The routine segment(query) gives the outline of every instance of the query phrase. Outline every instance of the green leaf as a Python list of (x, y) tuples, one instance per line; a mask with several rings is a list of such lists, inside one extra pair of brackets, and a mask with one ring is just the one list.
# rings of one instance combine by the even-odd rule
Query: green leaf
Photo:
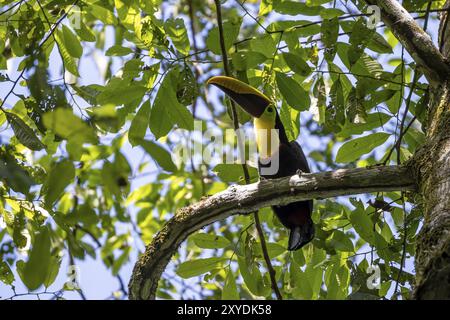
[(317, 106), (319, 113), (319, 124), (323, 124), (326, 123), (327, 113), (328, 110), (326, 104), (326, 100), (327, 100), (325, 83), (323, 77), (324, 76), (319, 76), (313, 88), (313, 94), (316, 99), (317, 97)]
[(117, 180), (119, 176), (121, 175), (117, 173), (113, 164), (107, 161), (106, 161), (103, 166), (101, 172), (102, 183), (106, 190), (107, 190), (118, 198), (122, 197), (121, 196), (121, 190)]
[(304, 111), (309, 109), (310, 105), (310, 98), (308, 92), (301, 87), (296, 81), (289, 77), (284, 74), (277, 72), (276, 75), (276, 81), (279, 89), (282, 95), (288, 104), (295, 109), (300, 111)]
[(285, 129), (286, 133), (288, 137), (289, 141), (294, 140), (296, 140), (299, 134), (299, 125), (297, 120), (299, 116), (300, 113), (296, 110), (292, 108), (291, 108), (284, 102), (281, 107), (280, 112), (280, 117)]
[(377, 147), (384, 143), (388, 139), (390, 135), (387, 133), (375, 133), (363, 137), (354, 139), (349, 141), (342, 145), (338, 151), (336, 158), (336, 162), (343, 163), (351, 162), (357, 160), (363, 155), (373, 151)]
[(283, 57), (285, 61), (291, 70), (296, 73), (304, 77), (308, 76), (311, 72), (311, 68), (304, 59), (300, 56), (296, 54), (290, 53), (283, 53)]
[(249, 51), (240, 51), (233, 53), (231, 56), (233, 62), (233, 66), (235, 67), (237, 71), (245, 71), (254, 68), (263, 63), (267, 60), (266, 56), (261, 53), (257, 52)]
[(114, 45), (107, 50), (105, 54), (107, 56), (125, 56), (129, 54), (133, 53), (133, 51), (131, 48), (125, 47), (118, 45)]
[(65, 41), (63, 33), (59, 30), (56, 30), (55, 35), (55, 39), (57, 43), (59, 51), (60, 54), (63, 61), (63, 63), (65, 70), (69, 72), (78, 77), (80, 76), (78, 71), (78, 67), (76, 62), (74, 58), (69, 52), (65, 44)]
[(297, 1), (293, 1), (285, 0), (283, 1), (276, 1), (273, 5), (274, 10), (279, 13), (289, 15), (300, 15), (298, 14), (309, 16), (314, 16), (319, 15), (323, 8), (319, 6), (308, 6), (304, 3)]
[(336, 44), (339, 32), (339, 22), (337, 18), (333, 18), (335, 19), (327, 19), (323, 20), (321, 27), (321, 40), (327, 48), (332, 48)]
[(92, 16), (99, 20), (108, 25), (117, 25), (117, 19), (114, 14), (114, 10), (110, 9), (111, 8), (106, 8), (100, 5), (103, 2), (96, 2), (96, 4), (92, 4), (92, 2), (89, 6), (89, 9)]
[(6, 261), (2, 261), (1, 263), (0, 261), (0, 281), (7, 285), (11, 285), (14, 281), (14, 275)]
[(362, 99), (357, 92), (357, 89), (353, 88), (350, 92), (348, 98), (347, 96), (347, 101), (346, 110), (347, 116), (351, 123), (365, 123), (367, 119), (367, 116)]
[(72, 162), (68, 160), (62, 160), (54, 165), (51, 169), (45, 182), (42, 188), (41, 194), (43, 194), (45, 198), (45, 202), (47, 206), (51, 207), (55, 201), (59, 199), (62, 194), (67, 186), (72, 183), (75, 177), (75, 170), (74, 166)]
[[(217, 164), (212, 170), (222, 181), (227, 182), (238, 182), (243, 181), (244, 177), (244, 173), (243, 168), (241, 164)], [(252, 180), (258, 177), (258, 173), (257, 169), (249, 166), (246, 166), (249, 170), (250, 179)]]
[(273, 37), (271, 34), (265, 34), (258, 36), (250, 41), (250, 49), (248, 53), (258, 53), (264, 55), (266, 58), (271, 59), (274, 55), (276, 52), (278, 37), (278, 35), (275, 41)]
[(75, 211), (68, 214), (67, 213), (66, 219), (67, 223), (74, 225), (78, 223), (82, 223), (87, 226), (94, 225), (98, 223), (99, 219), (94, 209), (92, 208), (91, 207), (89, 203), (83, 203), (85, 204), (78, 205)]
[(168, 134), (175, 124), (166, 109), (167, 105), (164, 102), (164, 95), (167, 94), (159, 91), (154, 101), (154, 103), (151, 109), (149, 126), (151, 131), (154, 135), (156, 139), (158, 139)]
[(296, 283), (298, 284), (293, 290), (293, 296), (297, 298), (308, 299), (317, 299), (322, 284), (323, 274), (323, 269), (319, 266), (316, 265), (322, 261), (322, 254), (323, 250), (315, 248), (314, 249), (312, 260), (306, 267), (304, 271), (300, 269), (296, 270), (297, 276)]
[[(267, 246), (267, 251), (270, 259), (276, 258), (278, 256), (282, 254), (286, 253), (286, 248), (276, 243), (269, 242), (265, 245)], [(258, 257), (263, 258), (263, 254), (262, 252), (261, 245), (258, 241), (253, 244), (253, 251), (255, 256), (260, 256)]]
[(345, 12), (339, 9), (335, 8), (325, 8), (320, 11), (320, 16), (324, 19), (332, 19), (341, 16), (345, 14)]
[(268, 289), (270, 292), (270, 287), (266, 287), (264, 284), (263, 279), (261, 272), (256, 263), (252, 263), (249, 266), (246, 262), (246, 259), (238, 256), (238, 260), (239, 270), (246, 285), (250, 292), (258, 296), (264, 296)]
[(20, 166), (15, 159), (2, 159), (0, 162), (0, 178), (5, 181), (8, 187), (17, 192), (20, 192), (24, 194), (29, 194), (31, 186), (37, 184), (27, 171)]
[(376, 107), (380, 104), (389, 100), (395, 95), (397, 91), (393, 90), (386, 89), (377, 91), (370, 93), (371, 98), (367, 101), (365, 101), (365, 107), (367, 111), (371, 108)]
[(120, 256), (116, 259), (114, 261), (112, 269), (112, 273), (115, 277), (117, 275), (124, 264), (129, 260), (129, 256), (132, 248), (133, 247), (129, 246), (125, 248)]
[(51, 130), (57, 135), (65, 139), (67, 139), (79, 144), (88, 143), (97, 143), (97, 137), (92, 127), (88, 125), (78, 117), (74, 115), (71, 109), (63, 108), (58, 108), (54, 110), (46, 113), (45, 113), (43, 117), (43, 122), (46, 128)]
[(340, 78), (339, 78), (335, 81), (334, 81), (332, 86), (330, 90), (330, 97), (335, 108), (343, 111), (345, 108), (345, 98), (343, 90), (343, 87)]
[(83, 48), (77, 36), (65, 25), (64, 26), (63, 24), (62, 29), (64, 44), (67, 49), (68, 52), (72, 57), (80, 59), (83, 53)]
[(82, 98), (87, 102), (92, 105), (96, 105), (97, 103), (96, 98), (101, 91), (99, 89), (101, 86), (93, 84), (94, 85), (82, 86), (78, 86), (74, 84), (72, 84), (71, 86), (73, 90), (74, 89), (78, 96)]
[(344, 252), (354, 252), (354, 247), (352, 241), (350, 240), (350, 236), (339, 230), (334, 230), (332, 235), (330, 239), (327, 239), (327, 243), (331, 246), (335, 248), (336, 250)]
[(342, 129), (337, 135), (337, 137), (346, 138), (350, 137), (352, 135), (358, 135), (370, 130), (383, 126), (386, 123), (391, 119), (390, 115), (380, 112), (372, 113), (367, 115), (366, 123), (355, 123), (347, 122)]
[(368, 48), (369, 49), (379, 53), (391, 53), (394, 51), (393, 50), (390, 44), (385, 40), (383, 36), (375, 32), (373, 36), (367, 46)]
[(189, 130), (193, 130), (194, 124), (194, 120), (192, 115), (187, 108), (178, 101), (176, 94), (177, 75), (178, 77), (180, 71), (173, 69), (165, 77), (157, 93), (150, 115), (150, 129), (157, 139), (167, 134), (171, 130), (173, 125), (176, 124), (181, 128)]
[(146, 152), (166, 171), (173, 172), (177, 171), (177, 168), (173, 161), (170, 153), (164, 148), (158, 144), (154, 142), (146, 140), (140, 140), (139, 145), (143, 147)]
[(8, 112), (4, 112), (8, 121), (11, 125), (13, 129), (15, 135), (20, 142), (21, 143), (28, 148), (35, 151), (42, 150), (45, 146), (39, 139), (34, 132), (18, 115)]
[(51, 244), (49, 231), (47, 227), (42, 227), (36, 235), (34, 241), (32, 249), (28, 260), (23, 267), (22, 272), (21, 278), (24, 283), (28, 288), (30, 290), (35, 290), (39, 288), (44, 282), (48, 276), (50, 266), (51, 258)]
[(226, 238), (221, 236), (211, 234), (203, 233), (198, 233), (190, 237), (199, 248), (209, 249), (213, 249), (224, 248), (230, 245), (230, 241)]
[[(232, 46), (237, 37), (238, 37), (242, 20), (241, 18), (237, 18), (230, 21), (231, 20), (223, 22), (223, 30), (225, 49), (228, 51)], [(219, 31), (218, 27), (214, 27), (209, 31), (206, 41), (206, 46), (214, 53), (220, 55), (221, 53), (220, 39), (219, 35)]]
[(179, 18), (175, 19), (171, 18), (165, 21), (164, 28), (167, 34), (170, 38), (175, 47), (181, 54), (185, 55), (189, 55), (190, 45), (188, 35), (183, 19)]
[(57, 257), (51, 256), (50, 259), (48, 271), (44, 281), (43, 284), (46, 288), (49, 288), (54, 282), (59, 273), (61, 264), (61, 259)]
[(269, 14), (273, 9), (273, 4), (272, 6), (273, 0), (261, 0), (259, 10), (258, 16), (263, 16)]
[(236, 284), (236, 280), (232, 271), (231, 268), (228, 268), (225, 281), (223, 286), (221, 299), (224, 300), (239, 300), (240, 298), (237, 288)]
[(129, 141), (133, 147), (139, 144), (139, 141), (145, 137), (146, 132), (149, 125), (150, 111), (151, 110), (150, 105), (150, 100), (145, 101), (136, 114), (132, 121), (129, 129), (128, 136)]
[(75, 28), (75, 31), (81, 39), (81, 40), (89, 42), (94, 42), (96, 41), (96, 37), (92, 30), (87, 27), (84, 23), (80, 23), (79, 28)]
[(270, 24), (267, 28), (267, 30), (272, 32), (276, 31), (279, 32), (282, 30), (285, 35), (289, 35), (291, 33), (298, 37), (306, 37), (318, 34), (320, 33), (321, 28), (319, 24), (311, 24), (311, 21), (307, 20), (282, 20), (280, 21), (276, 21)]
[(360, 18), (361, 19), (356, 20), (353, 24), (352, 30), (349, 39), (349, 41), (353, 48), (355, 48), (360, 45), (365, 46), (370, 40), (375, 32), (375, 30), (373, 29), (369, 29), (366, 25), (366, 24), (365, 20)]
[(137, 85), (133, 85), (131, 86), (113, 86), (112, 88), (108, 88), (102, 92), (97, 96), (97, 102), (100, 104), (109, 104), (120, 105), (129, 103), (135, 101), (140, 101), (147, 90), (147, 88), (143, 86)]
[(351, 212), (349, 216), (349, 219), (353, 227), (358, 234), (366, 241), (371, 244), (375, 243), (374, 225), (369, 216), (366, 212), (360, 200), (357, 205), (357, 209)]
[(228, 259), (224, 258), (212, 257), (213, 258), (198, 259), (184, 262), (179, 265), (176, 271), (177, 275), (185, 279), (201, 275), (218, 267), (222, 264), (222, 263)]

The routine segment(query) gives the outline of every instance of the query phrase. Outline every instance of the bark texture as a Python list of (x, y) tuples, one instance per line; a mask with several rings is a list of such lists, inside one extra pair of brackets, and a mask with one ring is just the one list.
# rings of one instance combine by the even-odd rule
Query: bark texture
[[(427, 114), (428, 120), (426, 124), (426, 142), (416, 153), (412, 162), (422, 201), (424, 216), (424, 224), (419, 236), (415, 258), (416, 274), (416, 281), (413, 298), (418, 299), (450, 299), (450, 111), (449, 104), (450, 100), (449, 67), (448, 59), (450, 55), (450, 27), (448, 21), (448, 12), (444, 12), (441, 16), (441, 22), (439, 30), (439, 48), (433, 43), (431, 39), (402, 6), (397, 0), (366, 0), (367, 4), (378, 5), (381, 9), (382, 19), (408, 51), (420, 68), (430, 83), (430, 100)], [(449, 0), (444, 6), (449, 9)]]
[[(450, 106), (450, 82), (446, 79), (430, 90), (431, 96), (428, 114), (427, 132), (427, 142), (417, 153), (415, 171), (418, 175), (418, 180), (423, 200), (425, 219), (418, 242), (415, 260), (416, 266), (416, 284), (414, 292), (414, 299), (450, 299)], [(448, 21), (448, 13), (444, 11), (441, 15), (441, 22), (439, 30), (439, 46), (445, 59), (450, 58), (450, 25)], [(444, 7), (449, 8), (449, 0)]]
[(427, 142), (417, 153), (416, 160), (414, 164), (421, 195), (423, 196), (424, 224), (418, 240), (415, 260), (416, 268), (416, 282), (414, 298), (421, 299), (450, 299), (450, 115), (449, 106), (450, 100), (448, 83), (444, 83), (441, 87), (433, 90), (430, 106), (430, 119), (427, 134)]
[(178, 211), (155, 237), (135, 266), (129, 286), (129, 299), (154, 299), (159, 279), (172, 256), (188, 235), (207, 225), (236, 214), (247, 214), (262, 208), (277, 204), (287, 204), (294, 201), (324, 198), (373, 192), (408, 190), (415, 190), (414, 179), (409, 167), (389, 166), (376, 166), (376, 167), (340, 170), (313, 174), (305, 174), (271, 180), (265, 180), (245, 186), (239, 185), (231, 186), (226, 190), (183, 209)]

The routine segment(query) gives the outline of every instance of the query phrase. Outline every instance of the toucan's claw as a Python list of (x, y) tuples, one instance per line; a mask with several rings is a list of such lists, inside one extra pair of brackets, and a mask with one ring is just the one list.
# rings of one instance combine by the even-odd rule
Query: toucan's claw
[(296, 173), (299, 177), (300, 176), (304, 173), (301, 169), (297, 169)]

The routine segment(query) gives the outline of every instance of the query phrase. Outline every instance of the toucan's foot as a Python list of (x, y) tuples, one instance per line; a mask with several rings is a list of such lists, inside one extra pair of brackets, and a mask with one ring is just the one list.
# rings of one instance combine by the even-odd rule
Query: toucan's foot
[(297, 169), (296, 173), (299, 177), (300, 176), (304, 173), (301, 169)]
[(268, 179), (262, 176), (260, 176), (259, 179), (260, 181), (264, 181)]

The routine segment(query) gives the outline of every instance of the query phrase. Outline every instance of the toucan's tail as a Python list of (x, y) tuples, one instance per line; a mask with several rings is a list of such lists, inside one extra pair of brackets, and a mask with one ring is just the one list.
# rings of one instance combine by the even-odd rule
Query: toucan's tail
[(289, 251), (293, 251), (297, 250), (301, 248), (308, 243), (314, 238), (314, 224), (310, 219), (308, 222), (302, 225), (298, 225), (290, 229), (288, 248)]

